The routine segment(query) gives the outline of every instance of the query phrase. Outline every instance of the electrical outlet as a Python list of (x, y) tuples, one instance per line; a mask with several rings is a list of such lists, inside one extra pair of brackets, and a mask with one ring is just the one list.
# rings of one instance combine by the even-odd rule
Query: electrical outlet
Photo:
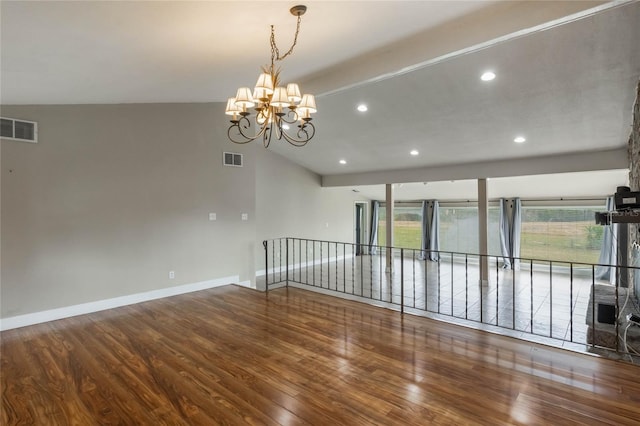
[(175, 271), (169, 271), (169, 279), (175, 279)]
[(241, 217), (242, 221), (247, 221), (248, 219), (248, 214), (246, 213), (242, 213)]
[(216, 213), (209, 213), (209, 221), (215, 221), (217, 220), (217, 216)]

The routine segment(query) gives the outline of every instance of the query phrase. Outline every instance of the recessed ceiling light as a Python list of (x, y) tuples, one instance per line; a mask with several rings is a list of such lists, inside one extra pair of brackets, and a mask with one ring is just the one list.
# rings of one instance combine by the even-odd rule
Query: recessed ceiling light
[(283, 126), (282, 126), (284, 130), (289, 130), (290, 128), (291, 127), (287, 124), (283, 124)]
[(363, 104), (361, 104), (357, 106), (357, 110), (361, 112), (366, 112), (368, 109), (367, 105)]
[(522, 136), (518, 136), (514, 138), (514, 142), (519, 143), (524, 143), (526, 140), (526, 138)]
[(419, 151), (415, 150), (411, 150), (413, 151), (410, 151), (410, 155), (415, 156), (419, 155)]
[(342, 159), (338, 161), (340, 162), (339, 163), (343, 165), (347, 164), (347, 161), (343, 159)]
[(481, 76), (481, 80), (484, 81), (491, 81), (495, 79), (496, 75), (494, 72), (490, 71), (485, 71)]

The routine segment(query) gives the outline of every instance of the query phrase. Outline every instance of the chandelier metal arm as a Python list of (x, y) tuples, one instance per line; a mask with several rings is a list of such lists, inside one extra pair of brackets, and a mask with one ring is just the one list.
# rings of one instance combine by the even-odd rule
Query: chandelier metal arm
[[(261, 137), (265, 133), (268, 128), (267, 126), (263, 127), (255, 136), (251, 136), (247, 135), (243, 132), (243, 128), (248, 130), (251, 126), (250, 120), (245, 115), (237, 120), (231, 120), (231, 125), (228, 129), (228, 136), (231, 141), (237, 144), (244, 144), (249, 143)], [(232, 136), (232, 132), (233, 128), (237, 130), (237, 134), (241, 136), (242, 139), (237, 139)]]
[(315, 126), (309, 121), (305, 121), (304, 123), (299, 125), (296, 134), (296, 138), (290, 135), (283, 131), (281, 133), (281, 137), (277, 139), (285, 139), (289, 143), (297, 147), (301, 147), (305, 145), (312, 139), (315, 134)]
[(288, 124), (293, 124), (297, 122), (300, 119), (298, 115), (294, 109), (289, 109), (289, 110), (286, 114), (281, 116), (280, 119), (284, 122)]

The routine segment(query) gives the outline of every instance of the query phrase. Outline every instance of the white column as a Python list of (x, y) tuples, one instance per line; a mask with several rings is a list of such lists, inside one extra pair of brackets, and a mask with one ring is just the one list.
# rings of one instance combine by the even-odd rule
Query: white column
[[(394, 243), (393, 225), (394, 219), (394, 205), (393, 184), (386, 184), (386, 247), (393, 247)], [(393, 264), (393, 254), (391, 250), (387, 250), (386, 259), (386, 265), (387, 271), (391, 272)]]
[(487, 255), (488, 253), (488, 206), (487, 183), (487, 179), (478, 179), (478, 216), (479, 226), (478, 230), (479, 234), (479, 244), (478, 251), (480, 255), (485, 255), (480, 259), (481, 277), (481, 283), (488, 283), (489, 269), (489, 264)]

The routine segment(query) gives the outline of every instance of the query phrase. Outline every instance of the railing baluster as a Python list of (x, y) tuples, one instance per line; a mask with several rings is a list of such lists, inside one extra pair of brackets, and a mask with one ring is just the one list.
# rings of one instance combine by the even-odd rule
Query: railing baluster
[(285, 241), (286, 248), (285, 249), (286, 258), (285, 262), (286, 272), (285, 270), (286, 287), (288, 287), (289, 281), (289, 238), (286, 238)]
[[(351, 294), (354, 294), (355, 286), (355, 262), (356, 256), (354, 255), (355, 251), (355, 245), (352, 244), (352, 266), (351, 271), (352, 275), (351, 288)], [(360, 256), (361, 260), (362, 256)]]
[(549, 336), (553, 337), (553, 290), (552, 281), (553, 281), (552, 274), (553, 265), (552, 267), (552, 261), (550, 261), (549, 264), (549, 294), (550, 304), (549, 302), (550, 311)]
[[(515, 285), (516, 281), (515, 272), (515, 266), (514, 264), (512, 267), (512, 329), (516, 330), (516, 287)], [(498, 259), (496, 256), (496, 264), (498, 264)], [(514, 263), (515, 265), (515, 257), (514, 259)]]
[(331, 277), (330, 265), (331, 263), (331, 255), (330, 251), (331, 249), (330, 242), (327, 242), (327, 289), (331, 289), (330, 283)]
[(412, 285), (413, 291), (413, 298), (412, 306), (415, 310), (415, 297), (416, 281), (415, 266), (416, 260), (416, 256), (415, 258), (416, 251), (412, 249), (412, 255), (413, 275)]
[(468, 254), (465, 253), (465, 319), (468, 319)]
[(592, 335), (591, 344), (592, 348), (595, 347), (595, 343), (596, 339), (595, 334), (595, 305), (595, 265), (592, 265), (592, 272), (591, 301), (591, 308), (592, 312), (591, 319), (591, 329)]
[(299, 259), (298, 268), (298, 276), (299, 282), (302, 282), (302, 240), (300, 239), (298, 239), (298, 255)]
[(335, 284), (336, 292), (338, 289), (338, 244), (336, 241), (335, 248), (335, 259), (336, 257), (335, 266)]
[[(499, 281), (500, 283), (499, 276), (499, 266), (496, 262), (496, 321), (495, 325), (499, 325)], [(488, 256), (487, 258), (487, 265), (488, 263)]]
[(570, 265), (570, 302), (569, 300), (570, 308), (570, 341), (573, 342), (573, 262), (571, 262)]
[(323, 279), (323, 243), (324, 242), (320, 241), (320, 284), (321, 288), (324, 288)]
[(268, 241), (264, 239), (263, 244), (263, 245), (265, 253), (265, 291), (267, 294), (269, 289), (268, 270)]
[[(400, 298), (401, 312), (403, 315), (404, 311), (404, 248), (400, 248), (400, 263), (401, 267), (400, 280)], [(391, 287), (391, 303), (393, 303), (393, 284)]]
[(343, 251), (342, 258), (342, 272), (343, 270), (342, 277), (342, 288), (341, 292), (346, 294), (346, 284), (347, 262), (347, 258), (346, 249), (347, 243), (340, 243), (342, 247), (342, 253)]
[[(620, 315), (619, 296), (619, 287), (621, 282), (627, 282), (626, 276), (624, 280), (622, 278), (622, 272), (620, 267), (616, 266), (616, 275), (617, 279), (615, 285), (615, 311), (614, 309), (615, 315), (615, 325), (616, 345), (615, 350), (618, 354), (619, 350), (619, 338), (620, 334), (619, 329), (619, 323), (618, 319)], [(627, 287), (627, 291), (629, 290)]]
[(437, 312), (440, 313), (441, 293), (441, 259), (439, 255), (438, 254), (437, 265), (437, 272), (438, 280), (437, 285), (438, 283), (437, 294)]
[[(533, 260), (530, 260), (530, 314), (530, 331), (533, 335), (534, 334), (533, 327), (533, 314), (534, 310), (533, 295), (534, 294), (533, 289)], [(511, 266), (514, 267), (514, 265)]]
[(425, 252), (424, 265), (424, 290), (425, 306), (425, 310), (429, 312), (428, 301), (428, 293), (429, 295), (428, 286), (429, 281), (428, 277), (429, 273), (428, 260), (430, 256), (430, 251), (426, 253)]
[[(379, 267), (378, 271), (379, 279), (379, 287), (382, 288), (382, 278), (384, 273), (383, 268), (382, 259), (383, 257), (381, 252), (379, 255)], [(374, 297), (372, 295), (373, 284), (374, 285), (373, 281), (371, 282), (370, 291), (370, 297)], [(382, 247), (379, 247), (378, 252), (382, 251)], [(385, 260), (386, 258), (386, 251), (385, 253)]]
[[(478, 283), (480, 291), (480, 322), (484, 324), (484, 305), (483, 300), (484, 296), (483, 281), (482, 276), (483, 278), (483, 269), (482, 260), (480, 256), (478, 256), (479, 266), (479, 276)], [(488, 281), (487, 283), (487, 298), (488, 296)]]
[[(359, 260), (360, 266), (360, 296), (363, 296), (364, 288), (364, 274), (363, 259), (361, 256)], [(354, 295), (355, 293), (355, 288), (354, 290)]]
[(282, 282), (282, 257), (283, 259), (282, 252), (282, 238), (280, 238), (279, 241), (279, 281)]
[[(369, 286), (369, 290), (370, 296), (373, 300), (373, 259), (369, 259), (369, 275), (371, 283), (372, 284)], [(378, 300), (382, 300), (382, 271), (378, 271), (380, 286), (380, 291), (378, 294)], [(386, 253), (385, 251), (385, 255), (386, 257)]]
[(451, 269), (450, 291), (450, 299), (451, 301), (450, 306), (450, 310), (451, 316), (454, 316), (454, 288), (453, 290), (454, 284), (454, 277), (453, 252), (452, 252), (450, 257)]

